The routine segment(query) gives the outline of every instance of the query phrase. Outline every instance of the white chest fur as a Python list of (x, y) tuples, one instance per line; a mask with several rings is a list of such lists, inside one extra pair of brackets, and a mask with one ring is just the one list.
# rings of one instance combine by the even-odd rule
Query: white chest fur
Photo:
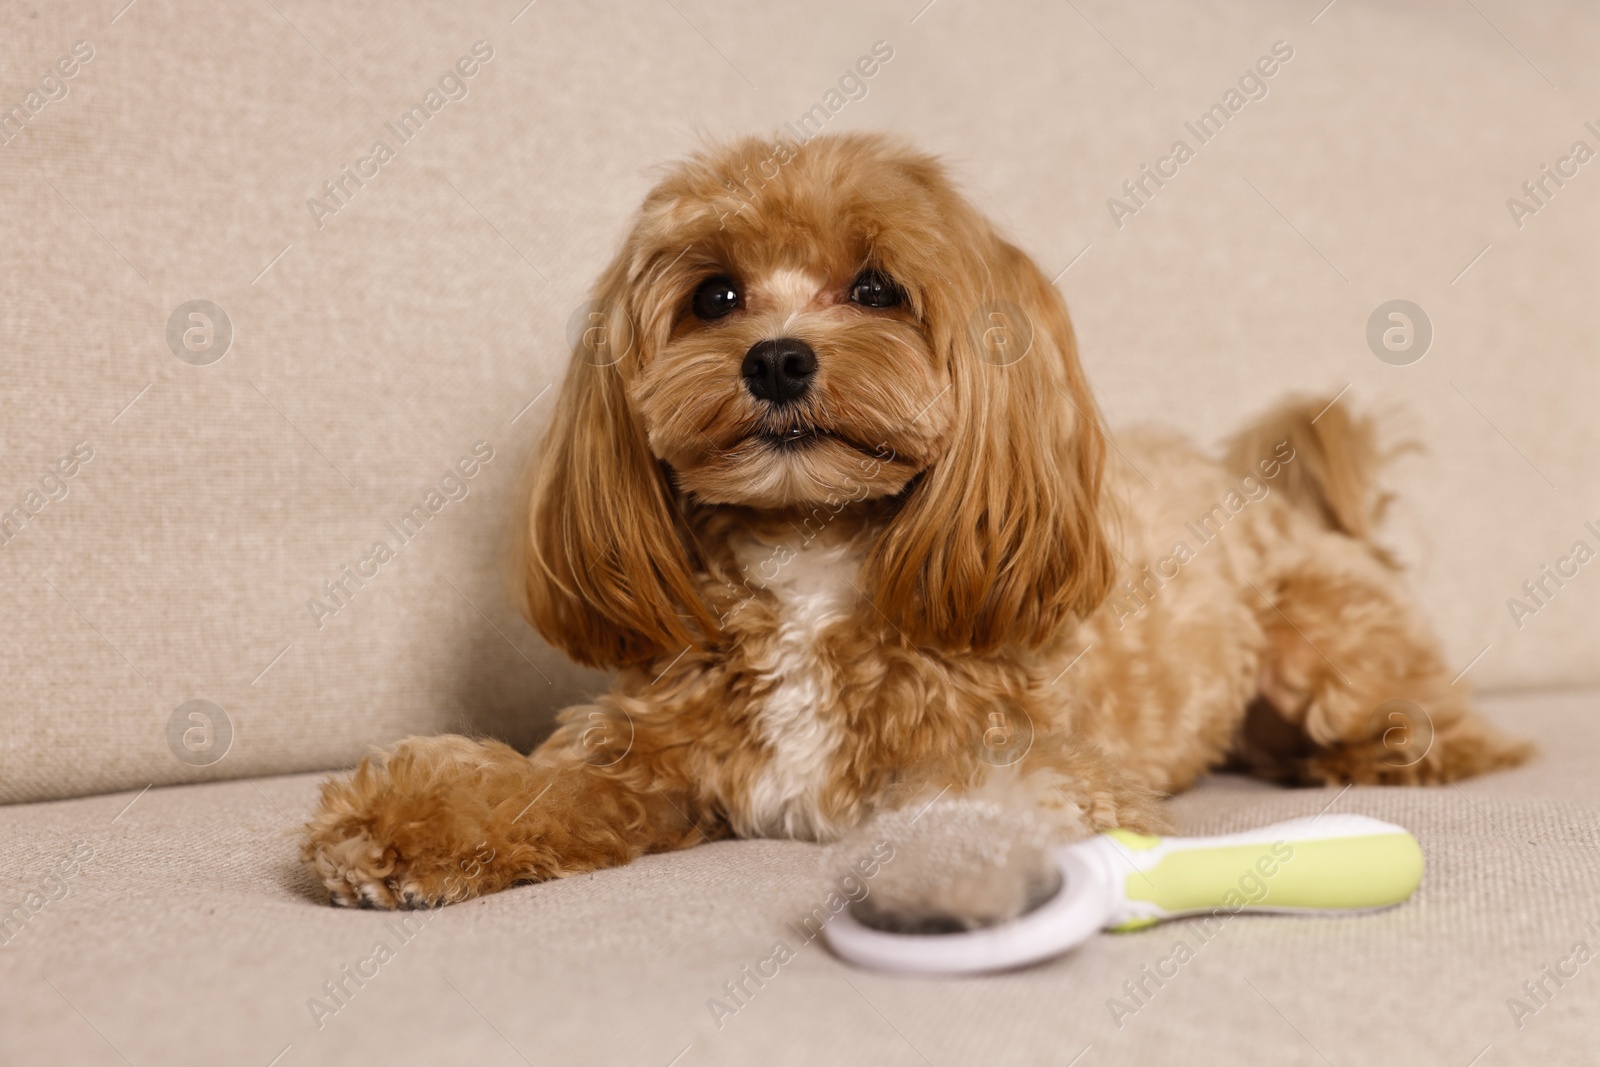
[(807, 839), (829, 838), (835, 830), (819, 810), (819, 798), (841, 737), (837, 717), (837, 672), (819, 647), (818, 636), (827, 626), (849, 612), (858, 595), (853, 585), (860, 562), (849, 545), (811, 545), (796, 549), (754, 544), (738, 554), (753, 584), (761, 584), (776, 600), (778, 627), (756, 667), (766, 690), (755, 718), (769, 757), (746, 801), (747, 832)]

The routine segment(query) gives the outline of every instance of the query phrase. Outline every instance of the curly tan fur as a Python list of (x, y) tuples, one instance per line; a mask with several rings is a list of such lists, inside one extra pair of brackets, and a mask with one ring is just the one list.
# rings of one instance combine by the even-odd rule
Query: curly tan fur
[[(830, 840), (912, 796), (979, 790), (1001, 773), (1063, 837), (1117, 825), (1149, 831), (1167, 823), (1159, 799), (1224, 763), (1294, 782), (1440, 782), (1518, 763), (1530, 750), (1498, 736), (1473, 714), (1390, 559), (1371, 539), (1382, 501), (1372, 427), (1328, 400), (1291, 401), (1246, 428), (1218, 461), (1170, 432), (1131, 430), (1108, 450), (1062, 300), (1042, 273), (954, 191), (937, 162), (880, 137), (856, 135), (774, 146), (751, 140), (690, 158), (658, 184), (595, 293), (606, 330), (584, 334), (541, 455), (529, 512), (525, 581), (531, 622), (577, 661), (620, 670), (610, 693), (563, 714), (560, 729), (532, 755), (459, 737), (409, 738), (325, 786), (304, 853), (336, 904), (425, 906), (597, 868), (731, 834)], [(816, 373), (804, 395), (782, 404), (760, 399), (743, 381), (740, 364), (756, 341), (800, 337), (816, 352)], [(739, 308), (714, 322), (691, 312), (695, 287), (720, 274), (739, 286)], [(882, 309), (852, 300), (852, 282), (868, 267), (893, 279), (905, 299)]]

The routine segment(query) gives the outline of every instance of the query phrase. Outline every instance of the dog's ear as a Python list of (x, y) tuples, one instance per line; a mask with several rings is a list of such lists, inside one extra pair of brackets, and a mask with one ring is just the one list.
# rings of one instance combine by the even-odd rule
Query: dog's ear
[(1103, 600), (1112, 581), (1113, 563), (1101, 524), (1100, 495), (1104, 453), (1103, 432), (1077, 358), (1072, 328), (1062, 299), (1029, 258), (981, 224), (963, 245), (964, 262), (943, 261), (923, 300), (923, 317), (936, 351), (947, 365), (954, 418), (947, 451), (915, 482), (868, 563), (876, 603), (911, 642), (951, 651), (987, 651), (1012, 643), (1035, 647), (1055, 633), (1070, 616), (1087, 614)]
[(658, 343), (631, 295), (638, 288), (630, 282), (630, 252), (626, 249), (605, 273), (579, 330), (557, 410), (545, 437), (534, 475), (522, 562), (529, 619), (542, 635), (580, 664), (599, 667), (628, 666), (706, 642), (718, 627), (695, 582), (692, 543), (666, 472), (648, 449), (644, 429), (628, 403), (627, 385), (649, 346)]

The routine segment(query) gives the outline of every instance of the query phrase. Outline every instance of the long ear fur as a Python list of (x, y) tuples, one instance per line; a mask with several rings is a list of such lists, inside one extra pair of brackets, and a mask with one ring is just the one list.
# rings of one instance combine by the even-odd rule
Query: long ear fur
[[(718, 628), (696, 584), (689, 539), (668, 477), (647, 447), (644, 430), (628, 404), (626, 389), (643, 347), (654, 343), (630, 299), (629, 250), (625, 250), (604, 274), (591, 307), (605, 316), (605, 335), (587, 330), (575, 346), (558, 408), (543, 443), (534, 479), (523, 564), (529, 619), (540, 633), (579, 663), (600, 667), (627, 666), (704, 643)], [(605, 337), (620, 347), (630, 337), (634, 348), (624, 356), (606, 347)]]
[[(1105, 440), (1080, 368), (1064, 302), (1030, 259), (980, 224), (974, 224), (966, 263), (945, 263), (924, 299), (925, 316), (936, 349), (948, 360), (954, 420), (948, 452), (916, 481), (868, 565), (879, 606), (911, 642), (950, 651), (988, 651), (1011, 643), (1035, 647), (1053, 635), (1070, 616), (1087, 614), (1105, 598), (1114, 569), (1098, 515)], [(1002, 359), (983, 337), (990, 325), (1011, 330)], [(1015, 356), (1031, 331), (1031, 345), (1020, 359)]]

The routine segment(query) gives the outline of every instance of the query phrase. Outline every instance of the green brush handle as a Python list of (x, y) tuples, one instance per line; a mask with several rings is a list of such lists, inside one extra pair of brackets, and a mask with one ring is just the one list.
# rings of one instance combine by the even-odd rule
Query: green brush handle
[(1417, 841), (1404, 828), (1362, 815), (1325, 815), (1275, 824), (1241, 833), (1203, 838), (1159, 838), (1116, 829), (1071, 848), (1092, 850), (1111, 893), (1106, 929), (1133, 930), (1172, 917), (1196, 914), (1232, 915), (1242, 911), (1343, 913), (1385, 908), (1408, 899), (1419, 885), (1424, 863)]

